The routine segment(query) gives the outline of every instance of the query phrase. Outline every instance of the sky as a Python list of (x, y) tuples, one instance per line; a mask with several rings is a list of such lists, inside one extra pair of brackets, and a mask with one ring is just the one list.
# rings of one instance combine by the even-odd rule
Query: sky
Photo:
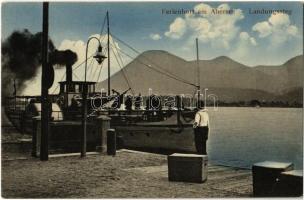
[[(80, 64), (85, 58), (85, 48), (88, 38), (94, 35), (103, 40), (101, 45), (106, 46), (105, 29), (100, 37), (106, 11), (108, 10), (110, 17), (110, 30), (111, 34), (126, 42), (140, 52), (151, 50), (165, 50), (186, 60), (196, 60), (195, 43), (195, 38), (199, 39), (199, 59), (211, 59), (221, 56), (228, 56), (236, 61), (249, 66), (266, 65), (278, 65), (282, 64), (292, 57), (303, 54), (303, 4), (298, 2), (194, 2), (149, 2), (145, 3), (137, 2), (92, 2), (86, 3), (82, 2), (74, 3), (51, 2), (49, 6), (49, 35), (59, 50), (71, 49), (78, 54), (78, 61), (75, 65)], [(2, 3), (1, 15), (2, 19), (1, 32), (3, 42), (13, 31), (27, 29), (34, 34), (42, 30), (42, 3), (35, 2), (17, 3), (17, 2)], [(106, 62), (101, 69), (101, 74), (99, 79), (99, 68), (93, 60), (88, 79), (102, 80), (107, 77)], [(24, 91), (25, 95), (40, 92), (39, 87), (41, 72), (38, 72), (37, 77), (27, 83), (30, 87)], [(110, 43), (133, 57), (138, 56), (114, 37), (114, 41)], [(113, 74), (121, 69), (112, 54), (111, 59), (111, 70)], [(286, 13), (255, 13), (256, 10), (286, 10)], [(64, 69), (56, 69), (55, 82), (61, 79), (64, 73)], [(92, 40), (89, 46), (89, 55), (93, 54), (98, 42)], [(194, 13), (182, 14), (173, 14), (171, 10), (181, 10), (194, 10)], [(83, 79), (83, 67), (79, 67), (75, 78)], [(119, 63), (123, 66), (132, 60), (128, 56), (122, 55), (124, 63)], [(232, 15), (224, 13), (218, 14), (212, 13), (213, 10), (220, 11), (232, 11)], [(51, 91), (57, 89), (55, 83)], [(36, 91), (31, 90), (35, 85)]]

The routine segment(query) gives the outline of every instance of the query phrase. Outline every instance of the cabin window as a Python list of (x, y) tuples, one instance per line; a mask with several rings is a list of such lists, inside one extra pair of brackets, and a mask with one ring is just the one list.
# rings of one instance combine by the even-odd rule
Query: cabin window
[(79, 93), (79, 89), (80, 91), (79, 86), (79, 85), (75, 85), (75, 92)]
[(89, 85), (88, 88), (89, 86), (89, 91), (91, 94), (94, 90), (93, 89), (93, 85)]
[(75, 92), (75, 85), (73, 84), (68, 84), (69, 89), (67, 90), (70, 92)]
[(65, 89), (63, 84), (60, 84), (60, 93), (64, 93), (65, 91), (64, 92)]

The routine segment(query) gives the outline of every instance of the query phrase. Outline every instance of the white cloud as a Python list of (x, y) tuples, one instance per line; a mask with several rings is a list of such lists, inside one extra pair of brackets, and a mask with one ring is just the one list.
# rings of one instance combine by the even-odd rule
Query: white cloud
[(173, 23), (172, 22), (169, 28), (169, 31), (165, 32), (165, 36), (166, 36), (173, 39), (178, 39), (183, 36), (186, 31), (186, 24), (185, 20), (179, 17), (175, 19)]
[[(207, 4), (201, 3), (199, 4), (194, 7), (194, 11), (197, 13), (198, 13), (200, 12), (200, 15), (205, 16), (206, 16), (210, 15), (212, 11), (212, 7)], [(207, 11), (205, 12), (201, 12), (202, 11)]]
[[(77, 40), (79, 41), (63, 40), (59, 46), (58, 50), (64, 50), (69, 49), (73, 51), (77, 54), (78, 58), (78, 61), (73, 66), (77, 66), (81, 64), (85, 59), (87, 41)], [(117, 63), (115, 55), (118, 57), (118, 52), (120, 48), (118, 44), (119, 43), (114, 42), (113, 38), (110, 36), (110, 50), (111, 58), (110, 56), (111, 66), (111, 74), (115, 73), (116, 72), (120, 69)], [(94, 71), (100, 72), (99, 71), (99, 70), (101, 66), (95, 61), (96, 60), (92, 58), (87, 60), (88, 68), (92, 68), (93, 69), (89, 69), (87, 73), (88, 75), (87, 79), (94, 81), (96, 81), (98, 77), (96, 73), (94, 75)], [(92, 54), (93, 56), (97, 50), (99, 44), (97, 40), (96, 39), (92, 39), (89, 44), (88, 49), (88, 56), (89, 58)], [(101, 44), (103, 48), (103, 53), (107, 56), (107, 35), (103, 35), (95, 34), (96, 35), (91, 35), (89, 38), (93, 37), (100, 38)], [(78, 76), (81, 80), (83, 79), (84, 69), (84, 65), (79, 67), (79, 69), (75, 70), (76, 77), (72, 77), (77, 80)], [(103, 69), (101, 73), (101, 77), (99, 80), (106, 78), (107, 70)], [(102, 66), (107, 66), (107, 57), (106, 59), (103, 63)], [(95, 69), (98, 68), (97, 70)]]
[(252, 30), (255, 31), (259, 32), (259, 37), (264, 38), (262, 37), (266, 37), (272, 33), (272, 29), (270, 25), (267, 21), (263, 21), (265, 22), (260, 22), (256, 24), (252, 27)]
[[(170, 34), (175, 29), (175, 39), (180, 41), (175, 42), (181, 46), (180, 50), (176, 50), (182, 57), (186, 55), (188, 59), (193, 59), (193, 53), (195, 38), (199, 38), (200, 57), (203, 59), (211, 59), (218, 56), (225, 55), (230, 57), (242, 63), (252, 66), (260, 64), (280, 64), (291, 57), (302, 53), (302, 29), (293, 22), (293, 18), (302, 17), (298, 14), (291, 16), (280, 13), (276, 13), (265, 17), (265, 20), (257, 21), (256, 16), (246, 14), (244, 10), (238, 9), (237, 7), (231, 8), (230, 4), (224, 3), (217, 7), (213, 7), (205, 3), (198, 3), (194, 8), (194, 13), (184, 15), (172, 20), (165, 34), (167, 37), (173, 39)], [(214, 9), (221, 10), (233, 10), (233, 14), (214, 14)], [(177, 18), (183, 24), (183, 28), (178, 30), (173, 28), (177, 23)], [(243, 25), (244, 17), (249, 17), (252, 24)]]
[(252, 37), (250, 37), (250, 35), (246, 32), (241, 32), (239, 36), (241, 40), (242, 41), (247, 42), (252, 45), (254, 46), (258, 45), (257, 44), (256, 40)]
[(273, 13), (268, 20), (272, 25), (277, 27), (281, 26), (285, 27), (290, 25), (289, 15), (282, 13)]
[(258, 45), (257, 44), (256, 40), (252, 37), (250, 37), (250, 43), (254, 46)]
[(293, 35), (291, 36), (296, 36), (298, 32), (298, 28), (296, 26), (292, 25), (288, 27), (287, 30), (288, 34)]
[(293, 37), (296, 37), (298, 34), (298, 29), (295, 25), (291, 25), (290, 18), (289, 20), (289, 15), (282, 13), (273, 13), (269, 18), (267, 21), (264, 21), (256, 23), (252, 28), (252, 30), (258, 32), (260, 38), (264, 38), (269, 37), (272, 45), (280, 45), (287, 41), (288, 40)]
[(239, 39), (238, 39), (235, 47), (228, 55), (232, 58), (240, 62), (246, 62), (246, 61), (252, 54), (252, 52), (257, 45), (258, 45), (255, 39), (252, 37), (246, 32), (241, 32), (239, 35)]
[(150, 35), (149, 35), (152, 40), (160, 40), (162, 37), (158, 34), (151, 33)]
[[(238, 9), (233, 9), (233, 14), (216, 14), (212, 13), (213, 8), (206, 4), (202, 3), (195, 6), (194, 9), (196, 14), (187, 14), (184, 18), (178, 17), (170, 24), (169, 31), (165, 32), (165, 36), (174, 39), (179, 39), (187, 33), (189, 33), (191, 39), (192, 38), (197, 37), (200, 41), (206, 43), (210, 43), (213, 47), (217, 48), (221, 48), (230, 49), (231, 43), (238, 35), (240, 28), (235, 24), (240, 20), (244, 18), (242, 10)], [(215, 9), (220, 10), (232, 10), (228, 4), (221, 4)], [(206, 12), (199, 12), (204, 11)]]
[[(65, 50), (69, 49), (76, 53), (78, 58), (77, 62), (73, 66), (73, 80), (77, 80), (84, 81), (84, 64), (86, 49), (86, 45), (87, 41), (78, 40), (76, 41), (66, 39), (62, 41), (57, 49), (60, 50)], [(104, 61), (102, 66), (97, 64), (96, 59), (88, 59), (87, 64), (88, 68), (87, 73), (87, 81), (97, 81), (99, 73), (101, 67), (101, 72), (100, 76), (99, 81), (103, 80), (107, 78), (107, 69), (106, 71), (107, 63), (107, 59)], [(41, 70), (39, 70), (36, 77), (26, 83), (27, 87), (23, 92), (23, 95), (40, 95)], [(119, 45), (115, 42), (114, 42), (112, 37), (110, 35), (110, 41), (111, 55), (110, 60), (111, 58), (111, 74), (113, 74), (120, 70), (120, 68), (113, 53), (113, 50), (117, 57), (118, 51), (115, 49), (120, 49)], [(65, 80), (65, 70), (64, 66), (59, 68), (55, 68), (55, 79), (52, 88), (48, 91), (52, 92), (57, 86), (59, 81)], [(99, 43), (96, 39), (92, 39), (89, 44), (88, 51), (88, 57), (96, 52)], [(107, 47), (107, 35), (102, 35), (96, 34), (89, 37), (96, 37), (101, 39), (101, 44), (103, 47), (103, 52), (107, 57), (106, 45)], [(124, 56), (122, 56), (125, 64), (130, 60), (126, 61)], [(78, 65), (79, 67), (75, 69)]]

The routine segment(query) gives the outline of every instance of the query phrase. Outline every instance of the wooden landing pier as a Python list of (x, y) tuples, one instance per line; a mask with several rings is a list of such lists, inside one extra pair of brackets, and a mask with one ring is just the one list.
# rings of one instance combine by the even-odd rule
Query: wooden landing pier
[(81, 159), (79, 153), (73, 154), (51, 155), (48, 162), (41, 162), (39, 159), (31, 157), (30, 151), (15, 151), (14, 145), (9, 149), (10, 143), (24, 138), (7, 120), (6, 123), (2, 123), (2, 196), (5, 198), (193, 198), (222, 197), (252, 197), (252, 181), (251, 170), (217, 165), (209, 163), (208, 170), (208, 180), (200, 184), (196, 183), (172, 182), (168, 182), (168, 173), (167, 156), (163, 155), (120, 149), (114, 157), (96, 153), (88, 154), (87, 158)]
[(208, 181), (201, 183), (169, 182), (168, 175), (167, 156), (163, 155), (126, 150), (123, 149), (118, 151), (115, 157), (104, 155), (106, 154), (93, 154), (81, 160), (78, 154), (58, 155), (50, 158), (48, 162), (41, 162), (39, 159), (31, 158), (29, 154), (24, 156), (28, 159), (2, 159), (2, 195), (6, 198), (196, 198), (219, 197), (252, 197), (252, 181), (251, 170), (217, 165), (209, 164), (208, 169)]

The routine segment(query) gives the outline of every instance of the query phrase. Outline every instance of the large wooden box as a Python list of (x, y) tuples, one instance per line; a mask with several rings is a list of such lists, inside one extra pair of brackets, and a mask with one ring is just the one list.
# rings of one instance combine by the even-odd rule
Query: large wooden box
[(168, 156), (168, 175), (169, 181), (177, 181), (188, 182), (201, 183), (207, 180), (207, 175), (208, 171), (207, 167), (208, 163), (208, 155), (186, 154), (175, 153), (173, 154)]
[(277, 187), (280, 174), (283, 172), (292, 170), (293, 168), (293, 164), (291, 163), (277, 162), (268, 161), (264, 161), (266, 162), (262, 162), (254, 164), (252, 168), (253, 182), (253, 195), (257, 197), (274, 197), (278, 196), (275, 192), (275, 187)]

